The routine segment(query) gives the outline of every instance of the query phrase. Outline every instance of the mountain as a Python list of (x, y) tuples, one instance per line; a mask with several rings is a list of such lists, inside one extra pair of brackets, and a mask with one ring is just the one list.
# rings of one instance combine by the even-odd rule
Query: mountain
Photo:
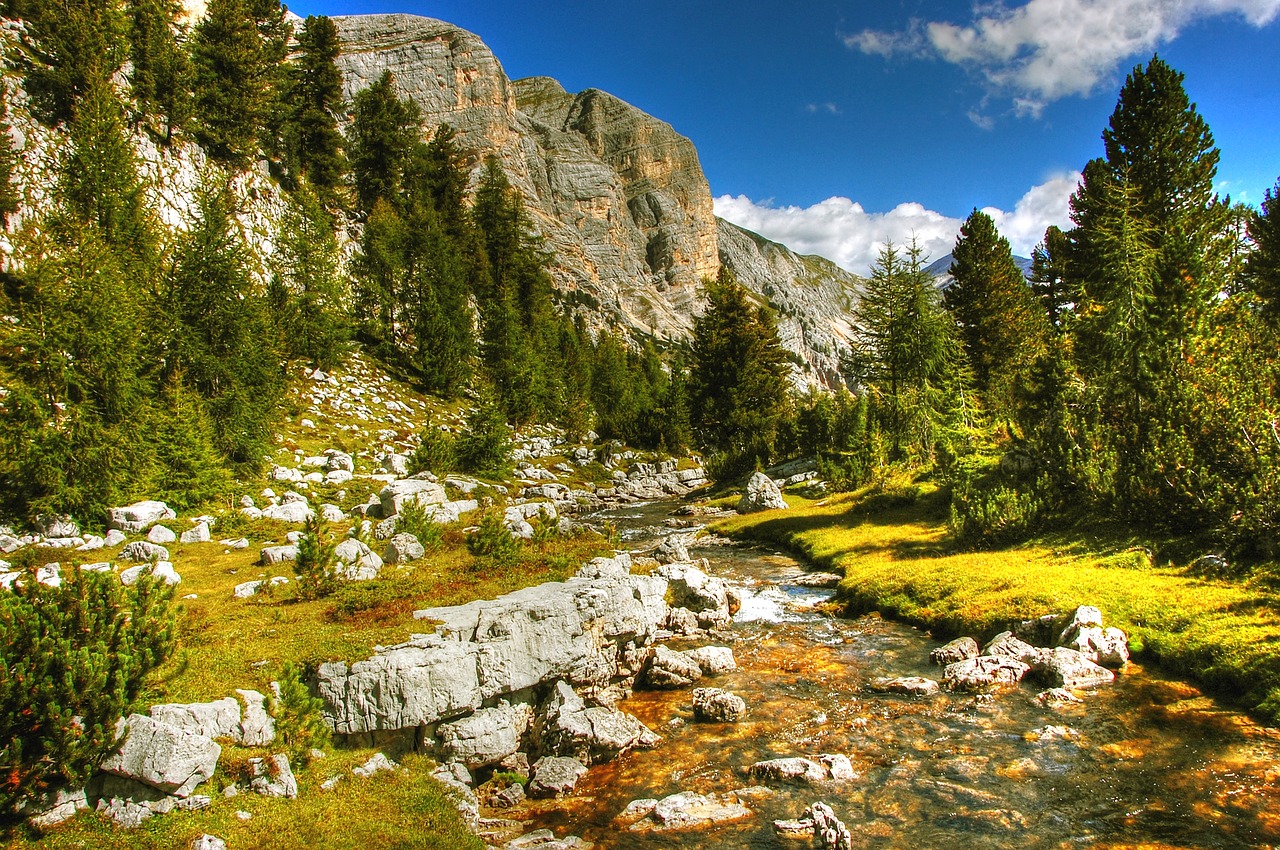
[[(940, 289), (945, 289), (953, 280), (949, 270), (953, 260), (953, 255), (949, 253), (929, 264), (923, 271), (937, 282)], [(1023, 272), (1025, 278), (1031, 275), (1032, 259), (1021, 257), (1014, 255), (1013, 260)]]
[(475, 35), (443, 21), (399, 14), (336, 17), (342, 48), (338, 61), (348, 99), (390, 69), (401, 93), (420, 107), (428, 130), (445, 123), (458, 131), (458, 141), (475, 176), (488, 155), (496, 156), (514, 186), (521, 192), (533, 224), (553, 257), (552, 276), (563, 300), (596, 327), (619, 326), (632, 334), (673, 342), (686, 341), (706, 301), (699, 283), (728, 266), (758, 299), (775, 307), (784, 342), (794, 355), (796, 384), (838, 384), (838, 362), (847, 332), (846, 311), (856, 297), (857, 279), (822, 259), (802, 256), (715, 218), (710, 189), (693, 143), (668, 124), (597, 88), (572, 94), (547, 76), (511, 81), (492, 51)]

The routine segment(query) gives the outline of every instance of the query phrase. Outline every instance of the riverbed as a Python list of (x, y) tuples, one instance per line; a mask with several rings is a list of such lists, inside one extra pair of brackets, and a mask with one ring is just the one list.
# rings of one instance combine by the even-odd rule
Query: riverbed
[[(737, 546), (691, 547), (691, 556), (708, 558), (711, 572), (742, 587), (743, 604), (727, 634), (713, 640), (672, 643), (678, 649), (711, 643), (732, 645), (739, 669), (701, 682), (743, 696), (749, 708), (746, 719), (733, 725), (694, 722), (690, 691), (639, 691), (619, 705), (665, 738), (655, 750), (632, 753), (590, 770), (570, 797), (494, 814), (531, 821), (531, 827), (578, 835), (608, 850), (805, 847), (775, 834), (773, 820), (796, 819), (815, 801), (828, 803), (853, 834), (855, 848), (1257, 848), (1280, 843), (1280, 734), (1206, 697), (1194, 687), (1131, 663), (1113, 685), (1076, 693), (1082, 701), (1054, 709), (1036, 701), (1040, 689), (1031, 683), (991, 696), (948, 694), (920, 697), (873, 693), (868, 684), (880, 677), (942, 676), (927, 656), (939, 643), (913, 627), (872, 617), (845, 619), (825, 613), (830, 592), (797, 585), (806, 568), (786, 554)], [(812, 785), (772, 784), (750, 795), (751, 820), (710, 830), (660, 835), (637, 835), (615, 820), (631, 801), (690, 791), (711, 795), (759, 784), (746, 775), (749, 765), (765, 759), (833, 753), (849, 757), (856, 779)], [(673, 529), (662, 526), (671, 505), (657, 503), (596, 514), (591, 521), (615, 524), (625, 546), (642, 549)]]

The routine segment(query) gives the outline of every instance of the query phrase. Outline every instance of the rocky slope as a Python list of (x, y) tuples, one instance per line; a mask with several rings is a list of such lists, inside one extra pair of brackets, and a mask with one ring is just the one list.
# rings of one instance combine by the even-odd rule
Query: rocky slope
[(785, 342), (796, 355), (798, 383), (833, 383), (855, 279), (826, 261), (801, 257), (715, 218), (710, 191), (693, 144), (667, 124), (602, 91), (590, 89), (574, 95), (546, 76), (511, 82), (490, 49), (477, 36), (438, 20), (402, 15), (336, 17), (343, 48), (339, 61), (348, 98), (390, 69), (402, 93), (420, 105), (428, 129), (445, 123), (454, 127), (472, 168), (494, 154), (526, 201), (532, 220), (555, 257), (553, 274), (566, 302), (580, 308), (595, 326), (620, 325), (633, 333), (668, 340), (687, 340), (694, 318), (705, 305), (698, 283), (728, 264), (748, 288), (777, 308)]

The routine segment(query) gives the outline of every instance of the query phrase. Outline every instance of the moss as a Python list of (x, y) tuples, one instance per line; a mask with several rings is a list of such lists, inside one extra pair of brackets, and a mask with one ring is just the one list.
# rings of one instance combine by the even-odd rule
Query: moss
[(956, 551), (930, 498), (910, 503), (895, 499), (873, 502), (865, 491), (816, 502), (788, 495), (792, 511), (728, 519), (712, 527), (720, 533), (764, 540), (788, 547), (822, 567), (845, 573), (837, 596), (851, 612), (877, 611), (932, 630), (939, 639), (965, 634), (986, 638), (1015, 621), (1068, 611), (1083, 603), (1099, 606), (1108, 622), (1128, 632), (1135, 652), (1177, 674), (1187, 676), (1268, 721), (1280, 720), (1280, 599), (1266, 583), (1229, 582), (1194, 576), (1185, 567), (1153, 565), (1146, 551), (1107, 529), (1042, 537), (1021, 546), (979, 553)]

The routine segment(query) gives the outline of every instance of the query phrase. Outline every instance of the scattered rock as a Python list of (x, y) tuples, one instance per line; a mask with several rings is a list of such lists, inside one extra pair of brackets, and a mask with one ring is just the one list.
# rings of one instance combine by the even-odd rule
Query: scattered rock
[(898, 677), (896, 678), (880, 678), (873, 680), (870, 686), (871, 690), (884, 693), (898, 693), (916, 696), (932, 696), (939, 693), (940, 687), (937, 681), (923, 677)]
[(994, 656), (1019, 660), (1029, 665), (1034, 664), (1043, 653), (1041, 649), (1035, 647), (1016, 637), (1009, 630), (998, 634), (984, 647), (983, 654), (989, 656)]
[(376, 579), (383, 565), (383, 560), (364, 543), (353, 538), (347, 538), (339, 543), (335, 550), (335, 557), (338, 563), (338, 574), (343, 578), (354, 581)]
[(481, 709), (459, 720), (441, 724), (438, 731), (445, 759), (460, 762), (470, 769), (493, 765), (519, 750), (522, 737), (530, 727), (533, 719), (533, 707), (523, 703), (513, 705), (503, 702), (498, 707)]
[(425, 549), (416, 536), (408, 533), (396, 533), (388, 542), (384, 550), (382, 557), (386, 564), (401, 564), (420, 559), (425, 556)]
[(753, 817), (753, 811), (732, 799), (730, 795), (710, 797), (690, 792), (681, 792), (657, 801), (652, 810), (645, 818), (631, 825), (628, 830), (635, 832), (667, 833), (709, 828), (725, 824), (737, 822)]
[(237, 688), (236, 692), (242, 701), (244, 708), (237, 742), (244, 746), (257, 747), (271, 745), (275, 739), (275, 721), (268, 710), (266, 696), (255, 690)]
[(212, 539), (210, 528), (207, 522), (201, 522), (196, 524), (193, 528), (183, 533), (180, 537), (180, 542), (185, 544), (194, 543), (208, 542)]
[(779, 488), (765, 473), (757, 471), (749, 479), (746, 489), (737, 506), (738, 512), (743, 514), (774, 509), (784, 509), (788, 507)]
[(214, 702), (183, 704), (161, 704), (151, 706), (149, 713), (152, 719), (163, 722), (180, 729), (212, 739), (227, 738), (240, 740), (241, 707), (240, 702), (231, 696)]
[(984, 691), (997, 687), (1017, 684), (1030, 669), (1028, 665), (1017, 659), (993, 656), (981, 656), (948, 665), (944, 671), (944, 683), (948, 690), (966, 692)]
[(121, 748), (108, 756), (99, 767), (102, 771), (135, 780), (177, 797), (189, 797), (195, 787), (212, 776), (222, 749), (211, 739), (140, 714), (132, 714), (117, 726), (117, 736), (125, 736)]
[(694, 718), (703, 721), (723, 723), (736, 722), (745, 715), (747, 707), (745, 701), (740, 697), (728, 691), (716, 688), (696, 688), (693, 692), (692, 699)]
[(352, 774), (358, 777), (366, 778), (380, 771), (387, 771), (394, 770), (398, 765), (384, 754), (380, 752), (369, 759), (362, 765), (352, 769)]
[(704, 676), (718, 675), (736, 670), (737, 666), (731, 648), (722, 646), (705, 646), (685, 651), (683, 654), (698, 665)]
[(175, 542), (178, 536), (170, 529), (163, 525), (153, 525), (147, 535), (147, 540), (152, 543), (161, 545)]
[(822, 850), (852, 850), (852, 839), (848, 829), (835, 815), (829, 806), (824, 803), (819, 802), (809, 806), (803, 817), (812, 822), (815, 845)]
[(931, 663), (944, 667), (950, 664), (975, 658), (981, 653), (977, 641), (970, 637), (961, 637), (933, 650), (930, 654)]
[(279, 798), (293, 799), (298, 796), (298, 786), (287, 755), (283, 753), (271, 755), (268, 759), (254, 758), (249, 759), (250, 787), (253, 792), (263, 796)]
[(130, 533), (140, 533), (156, 522), (176, 519), (176, 514), (164, 501), (146, 500), (125, 507), (109, 509), (108, 524), (109, 529)]
[(660, 689), (673, 689), (685, 687), (701, 679), (702, 670), (699, 664), (684, 654), (670, 649), (663, 645), (657, 645), (654, 649), (641, 678), (644, 684), (650, 687)]
[(145, 541), (134, 541), (124, 547), (119, 556), (122, 560), (138, 562), (168, 561), (170, 556), (168, 551), (165, 547)]
[(1035, 671), (1037, 676), (1052, 686), (1070, 689), (1089, 688), (1114, 681), (1115, 673), (1091, 661), (1081, 653), (1075, 650), (1059, 647), (1049, 652), (1036, 666)]
[(822, 782), (829, 778), (828, 769), (822, 764), (806, 758), (794, 757), (786, 757), (756, 762), (749, 767), (748, 772), (750, 776), (760, 779), (811, 784)]
[(528, 788), (529, 794), (534, 797), (557, 797), (572, 792), (577, 782), (587, 771), (587, 767), (575, 758), (544, 756), (533, 765)]
[(227, 850), (227, 844), (222, 838), (209, 834), (204, 834), (193, 840), (189, 846), (190, 850)]

